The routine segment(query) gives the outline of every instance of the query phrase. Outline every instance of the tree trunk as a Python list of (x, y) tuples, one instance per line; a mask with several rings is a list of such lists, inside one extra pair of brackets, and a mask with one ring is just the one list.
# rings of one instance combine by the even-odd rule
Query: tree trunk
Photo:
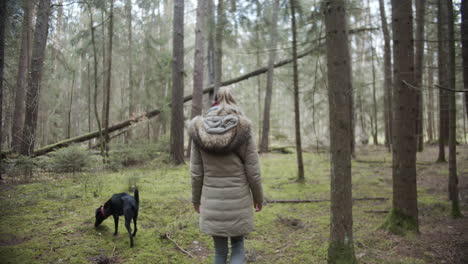
[(433, 55), (431, 50), (428, 54), (427, 59), (427, 84), (428, 96), (427, 109), (428, 123), (427, 130), (428, 136), (428, 140), (430, 143), (434, 142), (435, 138), (435, 130), (434, 113), (435, 115), (434, 108), (435, 110), (434, 103), (434, 98), (433, 75)]
[[(299, 82), (297, 56), (297, 36), (296, 21), (295, 14), (296, 16), (295, 7), (295, 0), (290, 0), (291, 16), (292, 35), (293, 67), (294, 96), (294, 102), (295, 124), (295, 132), (296, 150), (298, 171), (297, 182), (305, 182), (304, 171), (303, 157), (302, 153), (301, 134), (300, 110), (299, 91)], [(272, 70), (273, 61), (269, 66)]]
[(392, 30), (394, 42), (393, 54), (394, 68), (394, 75), (393, 110), (394, 114), (393, 127), (393, 169), (392, 173), (393, 185), (393, 200), (392, 209), (386, 220), (384, 227), (391, 232), (399, 234), (409, 231), (418, 231), (418, 217), (417, 196), (416, 173), (416, 141), (415, 136), (416, 108), (416, 92), (410, 85), (414, 86), (414, 64), (412, 6), (405, 0), (392, 0)]
[[(279, 0), (274, 0), (272, 8), (272, 12), (270, 32), (270, 43), (271, 45), (269, 53), (268, 62), (267, 83), (266, 85), (264, 105), (263, 120), (262, 136), (260, 148), (260, 152), (264, 153), (268, 152), (269, 144), (270, 120), (270, 112), (272, 96), (273, 83), (274, 63), (276, 56), (277, 30), (277, 26), (279, 7)], [(291, 8), (293, 8), (293, 4), (291, 1)]]
[[(127, 0), (126, 3), (127, 20), (128, 38), (128, 91), (129, 95), (128, 99), (129, 109), (128, 115), (130, 119), (135, 112), (135, 108), (134, 87), (135, 83), (133, 77), (133, 50), (132, 27), (132, 5), (131, 0)], [(132, 138), (132, 130), (128, 130), (125, 136), (125, 142), (128, 144)]]
[[(94, 70), (94, 103), (93, 101), (94, 112), (98, 129), (95, 137), (94, 138), (99, 137), (99, 144), (102, 158), (105, 154), (104, 147), (104, 139), (98, 109), (97, 103), (98, 85), (98, 68), (97, 51), (95, 37), (95, 28), (93, 24), (94, 23), (92, 10), (90, 5), (88, 2), (88, 9), (90, 18), (91, 38), (93, 50)], [(45, 147), (46, 151), (42, 152), (46, 153), (55, 149), (54, 144), (48, 148)], [(35, 151), (35, 155), (39, 155), (36, 153), (39, 151)], [(63, 146), (69, 145), (68, 143)]]
[[(4, 77), (5, 43), (5, 35), (7, 11), (7, 0), (3, 0), (0, 4), (0, 163), (4, 164), (3, 163), (3, 154), (1, 154), (2, 146), (1, 142), (3, 138), (3, 120), (2, 116), (3, 106), (3, 83)], [(0, 180), (2, 180), (2, 173), (0, 170)]]
[(71, 137), (71, 120), (73, 101), (75, 81), (75, 71), (73, 71), (72, 78), (72, 83), (71, 85), (69, 107), (67, 115), (67, 139)]
[[(448, 188), (449, 198), (452, 202), (451, 215), (454, 218), (458, 218), (462, 216), (460, 211), (458, 189), (458, 184), (456, 152), (456, 98), (454, 92), (448, 92), (449, 120), (449, 171)], [(455, 90), (455, 51), (454, 28), (454, 22), (453, 5), (452, 0), (448, 0), (443, 3), (447, 16), (448, 38), (449, 55), (448, 60), (449, 64), (447, 68), (448, 72), (447, 73), (449, 88)]]
[[(213, 85), (214, 87), (215, 81), (215, 44), (214, 35), (216, 25), (215, 21), (214, 6), (214, 0), (206, 0), (208, 1), (206, 5), (208, 32), (207, 37), (207, 59), (208, 81), (209, 85)], [(207, 108), (211, 108), (214, 98), (214, 92), (210, 92), (208, 97), (207, 104)]]
[(215, 33), (215, 50), (214, 63), (215, 61), (214, 74), (215, 78), (214, 83), (214, 95), (216, 95), (221, 85), (222, 77), (222, 65), (223, 45), (223, 41), (224, 31), (227, 23), (224, 5), (224, 0), (218, 0), (217, 11), (217, 17)]
[(40, 0), (39, 3), (37, 14), (36, 24), (34, 34), (34, 41), (31, 64), (30, 77), (28, 81), (28, 88), (26, 94), (26, 108), (23, 132), (23, 139), (20, 151), (22, 155), (31, 155), (33, 154), (36, 137), (36, 130), (40, 92), (42, 72), (48, 33), (48, 25), (51, 6), (50, 0)]
[[(461, 6), (460, 10), (461, 14), (461, 36), (462, 52), (463, 76), (463, 80), (464, 90), (468, 89), (468, 0), (462, 0), (461, 2)], [(468, 93), (464, 93), (465, 111), (467, 119), (468, 119)]]
[(373, 110), (373, 124), (372, 129), (373, 143), (374, 145), (378, 145), (378, 112), (377, 108), (376, 87), (376, 75), (374, 62), (375, 52), (375, 48), (374, 50), (373, 45), (372, 36), (371, 38), (371, 47), (372, 56), (371, 54), (372, 66), (372, 90)]
[(347, 23), (345, 3), (341, 0), (324, 1), (325, 23), (327, 35), (326, 40), (326, 48), (328, 73), (327, 74), (329, 90), (328, 92), (329, 108), (331, 167), (331, 213), (330, 236), (328, 251), (328, 263), (357, 263), (354, 252), (352, 225), (352, 201), (351, 178), (351, 148), (350, 141), (352, 125), (348, 112), (351, 106), (352, 85), (351, 68), (351, 61), (348, 44)]
[(380, 14), (381, 20), (381, 24), (384, 40), (384, 110), (385, 132), (385, 144), (390, 152), (391, 148), (392, 142), (392, 122), (393, 118), (392, 111), (392, 81), (391, 48), (390, 41), (391, 41), (387, 23), (387, 17), (386, 17), (384, 0), (379, 0)]
[[(444, 3), (444, 0), (438, 0), (438, 16), (437, 20), (438, 42), (438, 77), (439, 85), (445, 87), (449, 87), (448, 83), (447, 74), (448, 70), (449, 46), (447, 35), (449, 34), (448, 29), (447, 11), (445, 7), (443, 7)], [(439, 150), (437, 162), (446, 162), (445, 153), (445, 148), (447, 135), (448, 107), (448, 92), (443, 90), (444, 89), (439, 89)]]
[(23, 127), (25, 111), (25, 90), (28, 78), (28, 70), (30, 66), (32, 39), (32, 30), (33, 10), (32, 0), (25, 0), (23, 3), (23, 7), (24, 13), (22, 25), (22, 33), (21, 46), (17, 79), (15, 98), (14, 108), (11, 133), (12, 139), (11, 147), (14, 152), (20, 152), (20, 148), (23, 134)]
[[(113, 37), (113, 24), (114, 0), (111, 0), (110, 4), (109, 25), (108, 33), (109, 35), (109, 40), (107, 56), (107, 67), (105, 95), (104, 105), (105, 103), (103, 122), (104, 127), (104, 131), (108, 131), (110, 118), (110, 106), (111, 96), (112, 74), (112, 59)], [(104, 136), (105, 142), (105, 151), (106, 157), (108, 157), (110, 138), (109, 133), (105, 132)]]
[(184, 164), (184, 116), (183, 109), (184, 77), (184, 0), (174, 0), (173, 40), (173, 54), (172, 81), (171, 120), (170, 151), (172, 160), (175, 165)]
[[(197, 8), (197, 12), (195, 34), (195, 46), (194, 63), (193, 82), (192, 103), (191, 114), (191, 118), (202, 114), (203, 104), (203, 90), (204, 64), (205, 60), (204, 55), (205, 43), (206, 21), (205, 23), (206, 11), (206, 4), (207, 0), (198, 0)], [(189, 147), (186, 149), (190, 156), (191, 144), (191, 140), (189, 140)]]
[(424, 144), (423, 129), (423, 107), (422, 80), (424, 51), (424, 44), (425, 4), (426, 0), (415, 0), (416, 14), (416, 19), (415, 60), (415, 85), (420, 89), (416, 91), (416, 102), (417, 118), (416, 127), (415, 134), (416, 132), (417, 149), (419, 152), (423, 151)]

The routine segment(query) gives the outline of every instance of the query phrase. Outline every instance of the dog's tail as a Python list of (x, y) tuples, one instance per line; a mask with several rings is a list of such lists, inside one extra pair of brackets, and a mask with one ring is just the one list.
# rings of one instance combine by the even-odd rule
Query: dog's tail
[(139, 193), (138, 188), (135, 188), (134, 193), (134, 197), (137, 203), (139, 204)]

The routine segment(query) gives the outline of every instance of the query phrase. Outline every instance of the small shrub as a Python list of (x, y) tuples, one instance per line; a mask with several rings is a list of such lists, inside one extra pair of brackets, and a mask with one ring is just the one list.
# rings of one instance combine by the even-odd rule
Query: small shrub
[(1, 165), (2, 167), (2, 172), (4, 172), (9, 175), (14, 176), (20, 176), (31, 177), (34, 169), (38, 168), (37, 159), (26, 156), (19, 155), (15, 157), (11, 157), (4, 159)]
[(53, 171), (58, 172), (79, 172), (84, 170), (84, 169), (89, 167), (91, 163), (91, 159), (89, 154), (87, 150), (83, 147), (77, 146), (71, 146), (66, 148), (62, 148), (58, 150), (53, 152), (50, 156), (48, 167)]

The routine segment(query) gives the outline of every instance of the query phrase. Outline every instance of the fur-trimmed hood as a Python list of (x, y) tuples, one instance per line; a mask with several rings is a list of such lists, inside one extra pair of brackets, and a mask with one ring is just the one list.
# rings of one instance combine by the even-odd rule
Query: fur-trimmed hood
[(240, 109), (235, 106), (227, 105), (219, 105), (210, 108), (204, 116), (197, 116), (190, 122), (189, 129), (189, 133), (195, 144), (202, 150), (212, 153), (226, 153), (234, 151), (238, 149), (238, 147), (249, 140), (251, 135), (251, 122), (242, 113)]

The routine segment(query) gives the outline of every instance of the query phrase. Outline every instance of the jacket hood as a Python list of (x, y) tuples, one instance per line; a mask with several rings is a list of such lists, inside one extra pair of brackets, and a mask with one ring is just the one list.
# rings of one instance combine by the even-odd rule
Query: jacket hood
[(189, 133), (195, 144), (202, 150), (212, 153), (225, 153), (234, 151), (241, 145), (249, 140), (251, 133), (251, 123), (236, 106), (228, 105), (217, 106), (211, 107), (204, 116), (197, 116), (190, 122), (189, 129)]

